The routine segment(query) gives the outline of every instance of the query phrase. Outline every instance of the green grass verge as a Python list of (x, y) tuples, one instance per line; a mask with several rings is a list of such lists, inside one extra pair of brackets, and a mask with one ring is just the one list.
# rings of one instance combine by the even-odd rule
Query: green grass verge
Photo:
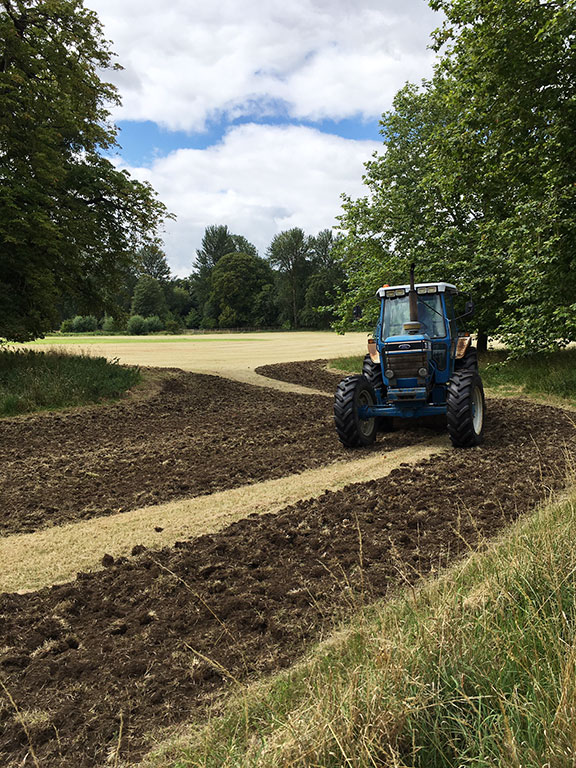
[(512, 527), (504, 537), (449, 570), (437, 580), (425, 580), (421, 587), (362, 611), (346, 630), (315, 650), (306, 662), (287, 672), (237, 694), (223, 715), (148, 759), (146, 766), (184, 768), (314, 766), (367, 768), (377, 766), (474, 767), (503, 766), (530, 768), (573, 766), (576, 758), (576, 549), (576, 491), (568, 500), (545, 507)]
[[(489, 351), (480, 357), (480, 370), (485, 387), (498, 391), (503, 394), (522, 393), (534, 396), (544, 396), (561, 398), (576, 406), (576, 349), (566, 349), (555, 352), (543, 353), (517, 359), (507, 359), (506, 351)], [(363, 355), (358, 356), (338, 358), (330, 362), (331, 367), (344, 372), (351, 371), (362, 372)]]
[(91, 357), (87, 355), (68, 355), (58, 351), (0, 350), (0, 416), (10, 416), (39, 410), (54, 409), (97, 402), (104, 399), (116, 398), (141, 380), (141, 374), (138, 368), (121, 366), (102, 357)]

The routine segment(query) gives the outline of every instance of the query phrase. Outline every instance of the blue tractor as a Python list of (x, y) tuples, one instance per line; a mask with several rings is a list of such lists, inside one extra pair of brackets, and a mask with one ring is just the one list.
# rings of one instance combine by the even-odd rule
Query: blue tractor
[[(412, 264), (409, 285), (384, 286), (376, 292), (382, 304), (374, 337), (369, 339), (362, 375), (349, 376), (341, 381), (335, 393), (334, 412), (336, 429), (341, 442), (347, 447), (367, 446), (373, 443), (378, 431), (391, 431), (397, 419), (419, 419), (430, 416), (445, 416), (451, 443), (457, 447), (479, 446), (483, 438), (485, 403), (483, 388), (479, 374), (476, 349), (471, 344), (471, 336), (458, 331), (453, 299), (458, 293), (456, 286), (444, 282), (415, 284)], [(467, 302), (463, 317), (471, 315), (473, 310), (472, 302)]]

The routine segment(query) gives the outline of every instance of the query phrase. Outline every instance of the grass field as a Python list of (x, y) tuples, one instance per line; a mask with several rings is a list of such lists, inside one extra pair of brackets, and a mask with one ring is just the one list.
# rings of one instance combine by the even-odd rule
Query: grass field
[(58, 351), (41, 352), (30, 350), (0, 350), (0, 416), (10, 416), (38, 410), (48, 410), (97, 402), (104, 399), (114, 399), (141, 380), (139, 369), (120, 366), (104, 358), (85, 355), (68, 355)]

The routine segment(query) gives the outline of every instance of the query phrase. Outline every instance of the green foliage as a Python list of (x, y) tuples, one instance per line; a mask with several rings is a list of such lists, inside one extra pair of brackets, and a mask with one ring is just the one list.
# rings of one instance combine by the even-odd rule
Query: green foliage
[(125, 330), (125, 323), (121, 319), (113, 317), (109, 315), (105, 317), (105, 318), (102, 324), (102, 331), (106, 333), (119, 333)]
[(218, 327), (218, 318), (220, 311), (218, 301), (214, 302), (212, 280), (214, 270), (221, 259), (229, 254), (238, 253), (243, 253), (256, 259), (258, 258), (257, 248), (243, 236), (232, 234), (226, 225), (211, 225), (206, 228), (201, 248), (197, 250), (195, 267), (190, 279), (190, 291), (193, 302), (202, 316), (201, 327), (205, 329), (210, 329)]
[(300, 324), (300, 315), (304, 306), (306, 286), (306, 280), (312, 271), (310, 258), (313, 251), (313, 239), (306, 235), (302, 229), (294, 228), (282, 232), (276, 235), (269, 246), (267, 254), (271, 265), (277, 268), (279, 272), (279, 299), (285, 317), (290, 323), (292, 328), (298, 328)]
[(576, 97), (576, 80), (568, 75), (576, 66), (573, 32), (576, 25), (576, 5), (534, 0), (433, 0), (432, 6), (443, 11), (447, 19), (435, 36), (437, 49), (443, 52), (432, 80), (418, 88), (408, 85), (397, 94), (392, 111), (382, 115), (382, 131), (386, 152), (366, 165), (367, 196), (357, 201), (346, 200), (341, 221), (345, 236), (342, 245), (349, 280), (339, 299), (340, 328), (351, 325), (351, 308), (359, 302), (369, 309), (364, 315), (372, 321), (377, 310), (368, 299), (382, 282), (406, 282), (409, 262), (417, 261), (419, 280), (448, 280), (474, 293), (480, 308), (475, 320), (478, 332), (499, 334), (516, 347), (532, 350), (566, 343), (576, 338), (576, 289), (575, 248), (576, 170), (570, 159), (576, 151), (573, 104)]
[(227, 328), (236, 327), (254, 326), (261, 309), (259, 305), (258, 298), (264, 289), (273, 284), (273, 273), (268, 263), (258, 256), (250, 254), (233, 252), (222, 257), (212, 271), (211, 283), (212, 285), (211, 304), (219, 309), (219, 326)]
[(121, 366), (104, 358), (96, 358), (85, 355), (70, 355), (58, 352), (47, 352), (0, 350), (0, 415), (7, 416), (43, 409), (53, 409), (96, 402), (104, 399), (115, 398), (140, 381), (141, 375), (137, 368)]
[(154, 233), (166, 213), (148, 184), (137, 182), (103, 156), (102, 150), (114, 148), (116, 130), (108, 121), (107, 104), (119, 103), (116, 87), (100, 80), (100, 73), (113, 67), (112, 56), (95, 13), (85, 8), (81, 0), (0, 0), (0, 336), (14, 340), (27, 340), (43, 334), (57, 323), (56, 306), (63, 296), (75, 296), (78, 313), (115, 306), (116, 286), (133, 260), (133, 249), (154, 241)]
[(170, 314), (167, 319), (165, 325), (165, 329), (167, 333), (173, 334), (177, 334), (181, 333), (184, 327), (184, 323), (180, 317)]
[(140, 315), (134, 315), (129, 318), (127, 325), (127, 333), (131, 335), (145, 335), (147, 331), (146, 319)]
[(159, 332), (164, 330), (165, 325), (162, 321), (158, 315), (154, 315), (145, 318), (144, 323), (145, 333), (152, 333)]
[(185, 322), (186, 327), (190, 329), (196, 329), (200, 328), (202, 317), (199, 312), (196, 308), (192, 308), (186, 317)]
[(132, 314), (147, 317), (155, 315), (161, 316), (166, 314), (167, 309), (165, 296), (159, 281), (148, 275), (143, 275), (139, 279), (136, 285), (132, 301)]
[(154, 243), (143, 247), (137, 254), (137, 265), (135, 271), (136, 277), (141, 277), (146, 274), (161, 283), (167, 283), (170, 279), (171, 275), (171, 271), (167, 261), (165, 253), (161, 250), (158, 244)]
[(74, 317), (63, 321), (59, 330), (63, 333), (79, 333), (92, 332), (98, 330), (98, 322), (96, 317), (92, 315), (84, 316), (78, 315)]

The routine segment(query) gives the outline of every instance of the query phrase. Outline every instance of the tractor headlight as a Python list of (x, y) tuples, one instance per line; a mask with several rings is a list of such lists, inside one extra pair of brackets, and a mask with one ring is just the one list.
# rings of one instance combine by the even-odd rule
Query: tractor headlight
[(418, 375), (423, 378), (427, 376), (428, 370), (427, 372), (427, 368), (423, 367), (422, 367), (418, 369)]
[(391, 368), (385, 370), (385, 374), (386, 378), (390, 379), (394, 378), (394, 372)]

